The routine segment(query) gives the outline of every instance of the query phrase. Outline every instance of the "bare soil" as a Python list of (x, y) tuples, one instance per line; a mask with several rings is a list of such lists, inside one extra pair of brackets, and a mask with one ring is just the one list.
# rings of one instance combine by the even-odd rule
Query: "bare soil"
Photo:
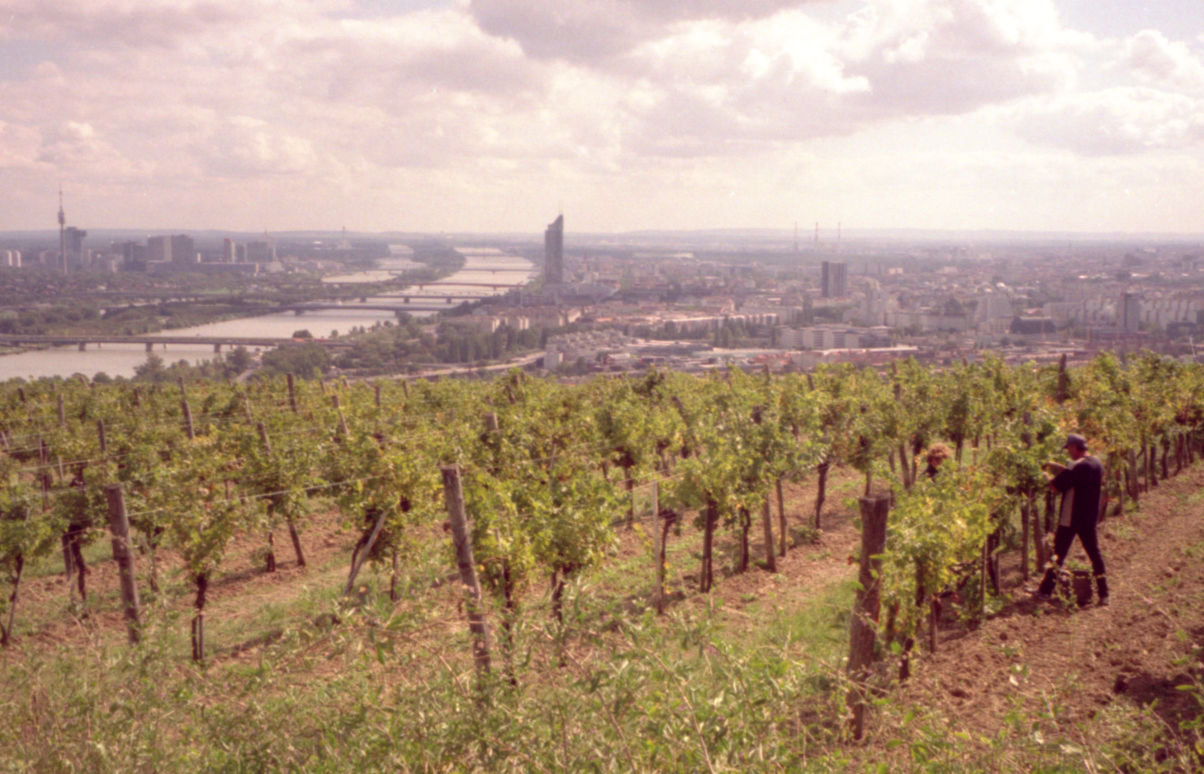
[[(999, 730), (1006, 713), (1019, 708), (1038, 717), (1055, 710), (1060, 721), (1089, 724), (1109, 703), (1124, 700), (1151, 707), (1171, 730), (1200, 713), (1192, 695), (1176, 689), (1204, 671), (1199, 661), (1204, 633), (1204, 464), (1198, 464), (1142, 495), (1138, 512), (1110, 518), (1101, 526), (1101, 541), (1111, 587), (1111, 606), (1080, 608), (1068, 602), (1039, 603), (1024, 591), (1038, 580), (1021, 578), (1014, 553), (1004, 557), (1004, 607), (974, 627), (946, 618), (939, 633), (937, 650), (912, 660), (912, 677), (894, 695), (897, 701), (933, 708), (949, 718), (950, 729), (990, 736)], [(757, 568), (735, 575), (728, 571), (735, 540), (728, 531), (717, 545), (715, 597), (733, 612), (762, 601), (788, 603), (853, 575), (860, 537), (846, 499), (859, 488), (855, 475), (844, 471), (831, 479), (820, 532), (810, 533), (777, 560), (776, 576)], [(316, 515), (301, 535), (310, 568), (296, 567), (286, 532), (279, 530), (275, 539), (279, 571), (268, 575), (255, 555), (263, 538), (245, 535), (231, 545), (221, 578), (211, 588), (208, 612), (211, 617), (249, 615), (263, 604), (290, 600), (321, 566), (327, 575), (344, 574), (357, 536), (341, 527), (337, 511)], [(115, 566), (107, 560), (90, 566), (88, 617), (67, 615), (67, 590), (61, 575), (42, 575), (23, 582), (17, 615), (30, 621), (19, 636), (51, 647), (86, 643), (97, 637), (124, 637)], [(814, 478), (786, 488), (786, 510), (795, 535), (814, 522)], [(707, 598), (696, 591), (697, 567), (687, 560), (670, 581), (681, 591), (673, 604), (698, 604)], [(171, 567), (176, 559), (165, 552), (160, 558), (164, 579), (173, 578), (173, 605), (191, 606), (191, 590)], [(225, 644), (211, 655), (216, 660), (246, 658), (271, 638)], [(462, 625), (453, 603), (430, 636), (443, 640)], [(620, 556), (648, 550), (633, 533), (620, 534)], [(763, 557), (759, 514), (750, 537), (753, 560)], [(696, 532), (689, 528), (678, 540), (697, 542)], [(1071, 561), (1086, 561), (1076, 542)], [(454, 600), (457, 596), (444, 587), (434, 592)]]
[[(1099, 531), (1110, 587), (1110, 607), (1098, 607), (1095, 597), (1083, 608), (1068, 599), (1039, 603), (1024, 590), (1036, 584), (1035, 576), (1025, 585), (1014, 565), (1006, 577), (1006, 605), (975, 629), (947, 624), (939, 635), (937, 653), (927, 654), (900, 696), (902, 700), (938, 709), (951, 722), (951, 729), (991, 735), (998, 731), (1007, 712), (1019, 706), (1027, 717), (1055, 717), (1063, 724), (1084, 724), (1094, 720), (1101, 709), (1119, 700), (1150, 706), (1172, 731), (1200, 713), (1194, 697), (1176, 688), (1204, 671), (1199, 659), (1204, 642), (1204, 466), (1197, 465), (1142, 495), (1139, 512), (1106, 518)], [(1076, 540), (1069, 562), (1089, 565)]]

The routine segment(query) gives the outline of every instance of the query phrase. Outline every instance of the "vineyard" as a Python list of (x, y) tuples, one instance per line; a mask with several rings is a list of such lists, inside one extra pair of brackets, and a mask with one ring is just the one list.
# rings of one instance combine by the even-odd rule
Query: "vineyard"
[[(992, 358), (935, 371), (906, 360), (883, 372), (837, 366), (789, 376), (725, 370), (702, 377), (658, 371), (567, 385), (514, 372), (492, 381), (196, 381), (168, 386), (74, 380), (0, 385), (0, 654), (4, 770), (764, 770), (910, 768), (929, 770), (1190, 770), (1203, 762), (1204, 524), (1196, 491), (1204, 481), (1204, 369), (1156, 357), (1100, 356), (1082, 368), (1011, 366)], [(1118, 600), (1112, 609), (1076, 609), (1072, 595), (1042, 607), (1020, 592), (1048, 563), (1056, 506), (1041, 465), (1058, 458), (1067, 432), (1083, 433), (1105, 467), (1105, 549)], [(1059, 704), (1057, 682), (1037, 689), (1039, 664), (1077, 678), (1098, 705)], [(926, 476), (925, 452), (942, 442), (953, 457)]]

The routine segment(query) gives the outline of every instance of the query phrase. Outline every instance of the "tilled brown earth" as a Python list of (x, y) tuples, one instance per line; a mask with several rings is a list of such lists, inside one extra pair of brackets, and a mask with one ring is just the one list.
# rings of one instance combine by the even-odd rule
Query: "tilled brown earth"
[[(1171, 734), (1201, 713), (1195, 695), (1177, 688), (1201, 676), (1204, 641), (1204, 466), (1196, 465), (1141, 496), (1140, 512), (1109, 518), (1101, 527), (1101, 541), (1111, 587), (1111, 606), (1078, 607), (1067, 600), (1041, 603), (1030, 598), (1017, 578), (1009, 588), (1010, 603), (974, 631), (952, 626), (942, 632), (936, 654), (927, 654), (898, 699), (934, 709), (948, 720), (950, 728), (993, 737), (1009, 715), (1048, 721), (1062, 729), (1088, 726), (1110, 703), (1123, 702), (1151, 707)], [(1087, 562), (1076, 540), (1070, 559)]]

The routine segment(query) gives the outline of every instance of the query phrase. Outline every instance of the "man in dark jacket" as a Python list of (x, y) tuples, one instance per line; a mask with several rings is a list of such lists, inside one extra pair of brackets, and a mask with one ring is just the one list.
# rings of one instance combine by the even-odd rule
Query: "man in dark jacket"
[(1049, 484), (1063, 495), (1054, 542), (1054, 564), (1048, 567), (1035, 596), (1040, 599), (1051, 599), (1058, 574), (1061, 570), (1074, 538), (1077, 535), (1090, 560), (1097, 587), (1099, 605), (1107, 606), (1110, 602), (1103, 558), (1099, 548), (1097, 530), (1103, 472), (1098, 459), (1088, 454), (1086, 439), (1079, 435), (1071, 434), (1066, 439), (1065, 448), (1071, 459), (1070, 466), (1052, 465), (1056, 472)]

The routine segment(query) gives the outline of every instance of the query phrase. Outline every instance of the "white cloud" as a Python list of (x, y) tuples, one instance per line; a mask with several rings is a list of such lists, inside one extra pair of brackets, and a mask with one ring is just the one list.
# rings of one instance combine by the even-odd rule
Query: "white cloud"
[(1080, 66), (1078, 50), (1090, 40), (1063, 28), (1053, 4), (1047, 0), (1021, 0), (1005, 3), (994, 0), (891, 0), (869, 5), (852, 19), (843, 34), (838, 53), (847, 60), (847, 71), (867, 78), (871, 87), (862, 104), (865, 110), (883, 115), (960, 113), (988, 103), (1068, 88), (1075, 82)]
[(631, 147), (635, 152), (709, 155), (742, 151), (761, 143), (797, 142), (809, 138), (849, 133), (878, 122), (927, 116), (965, 114), (987, 105), (1067, 90), (1075, 84), (1089, 37), (1065, 31), (1048, 0), (1002, 3), (991, 0), (891, 0), (869, 4), (842, 23), (821, 23), (801, 10), (785, 11), (763, 19), (701, 21), (675, 24), (660, 37), (636, 47), (618, 63), (607, 63), (608, 72), (641, 83), (641, 105), (626, 104), (633, 122)]
[(324, 15), (347, 9), (351, 4), (342, 0), (307, 0), (303, 3), (284, 0), (89, 0), (85, 2), (63, 3), (40, 0), (0, 0), (0, 40), (10, 38), (77, 42), (93, 48), (120, 47), (174, 47), (198, 36), (229, 33), (249, 24), (286, 25), (294, 20), (320, 21)]
[(644, 42), (660, 38), (674, 23), (700, 20), (721, 20), (736, 21), (767, 16), (779, 10), (819, 0), (677, 0), (673, 2), (662, 0), (470, 0), (469, 9), (485, 31), (504, 37), (514, 39), (532, 56), (558, 58), (579, 62), (602, 62), (631, 50)]
[(30, 169), (36, 165), (41, 143), (39, 134), (29, 127), (13, 124), (0, 120), (0, 170)]
[(1020, 134), (1035, 143), (1057, 146), (1085, 155), (1133, 154), (1155, 150), (1182, 150), (1204, 146), (1204, 100), (1180, 94), (1139, 87), (1120, 87), (1091, 93), (1067, 95), (1027, 109), (1017, 120), (1017, 129)]
[(251, 177), (267, 175), (289, 175), (314, 173), (318, 156), (309, 140), (283, 131), (261, 119), (245, 116), (232, 116), (221, 123), (215, 134), (207, 138), (198, 150), (206, 158), (208, 174), (223, 177)]
[[(391, 227), (402, 210), (441, 228), (472, 228), (482, 221), (457, 225), (458, 212), (501, 222), (517, 207), (547, 208), (576, 195), (620, 222), (623, 208), (638, 200), (645, 214), (684, 206), (717, 218), (727, 205), (698, 205), (710, 193), (740, 199), (744, 218), (763, 210), (755, 198), (798, 187), (776, 159), (866, 152), (860, 138), (872, 135), (899, 165), (854, 163), (842, 157), (814, 168), (837, 175), (853, 170), (846, 199), (856, 201), (854, 189), (879, 176), (894, 185), (938, 166), (923, 150), (945, 153), (933, 129), (970, 117), (993, 132), (966, 133), (967, 142), (1024, 144), (998, 127), (1085, 157), (1199, 149), (1201, 63), (1196, 49), (1149, 30), (1107, 45), (1065, 27), (1052, 0), (865, 0), (851, 17), (807, 0), (459, 0), (418, 11), (368, 14), (352, 0), (91, 0), (73, 5), (39, 0), (0, 0), (0, 66), (6, 40), (20, 47), (21, 67), (0, 75), (0, 172), (26, 180), (87, 179), (114, 202), (136, 190), (146, 214), (161, 197), (174, 223), (189, 209), (266, 223), (273, 198), (311, 209), (326, 206)], [(223, 189), (229, 206), (202, 194)]]
[(1193, 90), (1204, 90), (1204, 62), (1183, 43), (1169, 40), (1160, 32), (1155, 30), (1144, 30), (1124, 42), (1120, 57), (1123, 64), (1142, 81), (1152, 85)]

